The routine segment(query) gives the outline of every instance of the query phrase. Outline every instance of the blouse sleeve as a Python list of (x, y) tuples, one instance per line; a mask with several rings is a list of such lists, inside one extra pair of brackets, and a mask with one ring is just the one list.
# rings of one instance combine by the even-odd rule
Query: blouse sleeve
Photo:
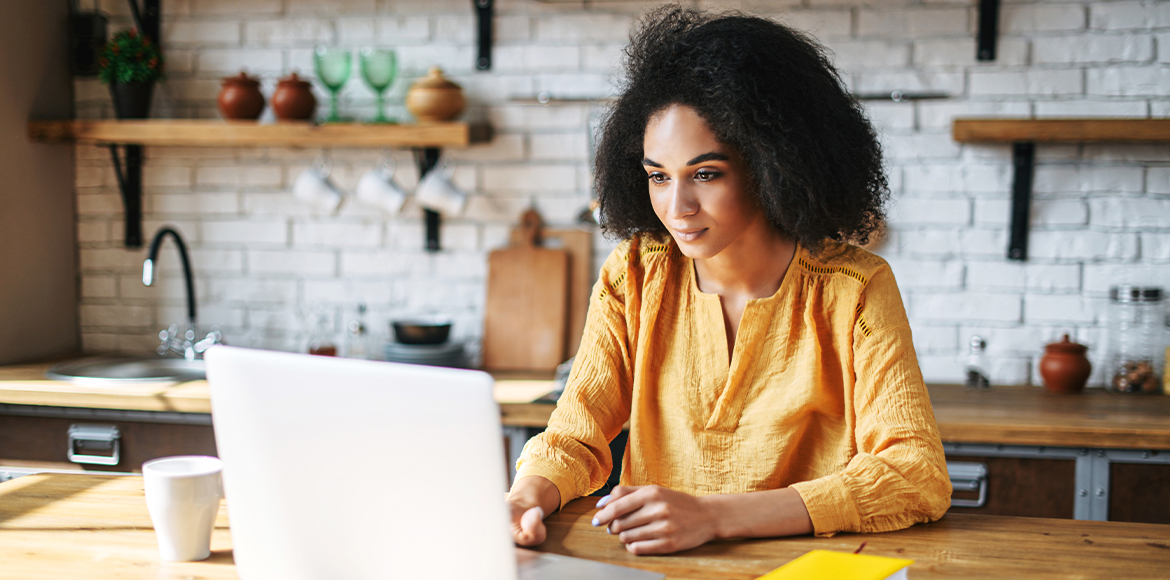
[(884, 266), (870, 278), (861, 296), (854, 328), (854, 358), (855, 386), (852, 398), (857, 453), (841, 471), (821, 478), (792, 485), (804, 499), (817, 535), (826, 536), (840, 531), (859, 532), (881, 532), (902, 529), (917, 523), (938, 520), (950, 506), (951, 487), (941, 442), (928, 394), (913, 349), (910, 329), (895, 280), (888, 266)]
[(528, 441), (517, 463), (516, 480), (536, 474), (550, 480), (559, 490), (562, 507), (571, 500), (591, 493), (605, 485), (613, 466), (609, 444), (620, 432), (631, 413), (632, 366), (626, 331), (625, 308), (618, 289), (626, 278), (619, 273), (623, 247), (619, 246), (607, 261), (593, 290), (581, 344), (565, 388), (544, 432)]

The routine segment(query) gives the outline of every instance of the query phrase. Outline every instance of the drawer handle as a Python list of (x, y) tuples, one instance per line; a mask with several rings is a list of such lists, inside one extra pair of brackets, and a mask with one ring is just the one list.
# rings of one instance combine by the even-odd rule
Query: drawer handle
[(978, 491), (978, 499), (952, 499), (951, 503), (952, 507), (967, 507), (976, 508), (983, 507), (986, 503), (986, 488), (988, 471), (986, 464), (975, 462), (955, 462), (947, 461), (947, 467), (953, 489), (959, 491)]
[[(72, 462), (80, 464), (109, 465), (117, 465), (120, 461), (120, 432), (117, 426), (113, 425), (89, 424), (71, 424), (68, 431), (68, 459)], [(110, 455), (99, 455), (86, 452), (111, 450)]]

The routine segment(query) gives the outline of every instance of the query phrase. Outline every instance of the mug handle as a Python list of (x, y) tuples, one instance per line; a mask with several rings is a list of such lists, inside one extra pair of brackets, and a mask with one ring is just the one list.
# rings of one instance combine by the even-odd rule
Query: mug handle
[(397, 163), (390, 154), (388, 150), (383, 150), (383, 155), (380, 163), (377, 169), (378, 169), (384, 179), (388, 181), (392, 178), (396, 171)]
[(323, 178), (327, 178), (331, 174), (332, 166), (332, 162), (331, 157), (326, 150), (323, 149), (315, 159), (311, 167), (315, 172)]

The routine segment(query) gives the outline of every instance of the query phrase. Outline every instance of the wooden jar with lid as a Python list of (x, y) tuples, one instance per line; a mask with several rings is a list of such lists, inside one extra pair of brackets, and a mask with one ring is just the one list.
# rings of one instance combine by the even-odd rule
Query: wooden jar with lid
[(464, 111), (465, 103), (461, 87), (447, 79), (438, 67), (431, 67), (427, 76), (417, 79), (412, 85), (407, 94), (405, 102), (406, 108), (420, 124), (450, 121)]

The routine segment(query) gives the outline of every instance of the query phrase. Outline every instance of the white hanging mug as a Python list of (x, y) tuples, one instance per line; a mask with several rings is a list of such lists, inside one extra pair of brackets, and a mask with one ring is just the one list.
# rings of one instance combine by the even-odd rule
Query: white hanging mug
[(459, 216), (466, 205), (468, 197), (450, 182), (453, 171), (448, 171), (446, 164), (440, 169), (434, 169), (427, 173), (418, 184), (415, 195), (415, 199), (419, 206), (438, 212), (449, 217)]
[(332, 167), (331, 160), (323, 154), (314, 161), (312, 166), (300, 173), (293, 185), (293, 192), (296, 197), (309, 204), (315, 209), (322, 212), (331, 213), (338, 211), (343, 199), (343, 192), (329, 177)]
[(387, 158), (388, 163), (384, 163), (365, 173), (359, 181), (355, 192), (357, 199), (372, 206), (379, 207), (393, 215), (397, 214), (407, 199), (407, 193), (392, 179), (396, 168), (391, 158)]

